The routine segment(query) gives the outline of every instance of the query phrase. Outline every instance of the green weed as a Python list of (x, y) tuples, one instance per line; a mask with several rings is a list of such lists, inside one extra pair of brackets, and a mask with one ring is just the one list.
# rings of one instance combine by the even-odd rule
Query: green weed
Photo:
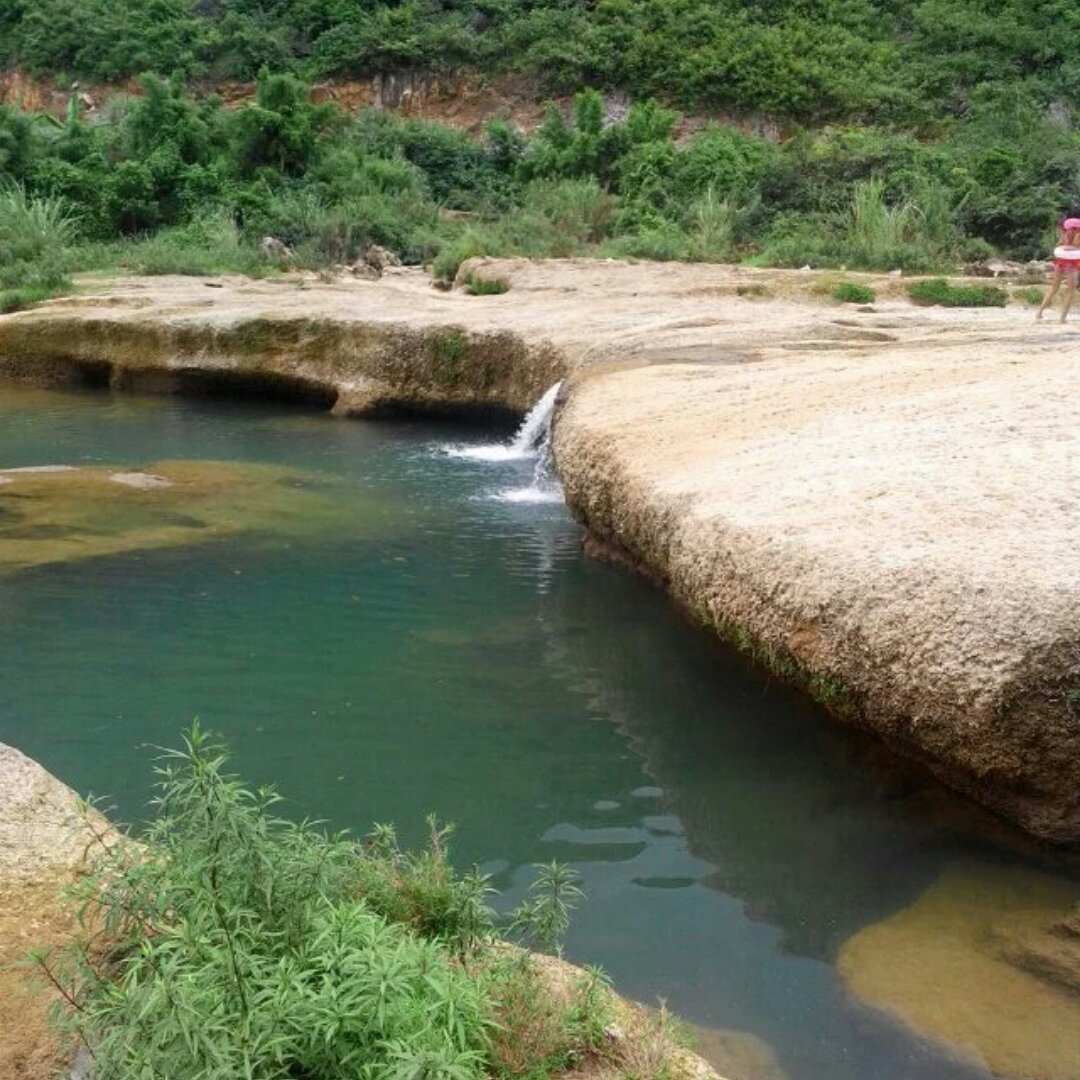
[(36, 304), (62, 294), (68, 290), (61, 287), (37, 286), (21, 288), (0, 290), (0, 314), (11, 313), (29, 308)]
[(488, 279), (480, 278), (474, 275), (469, 275), (464, 282), (464, 289), (468, 294), (477, 296), (496, 295), (502, 295), (509, 291), (509, 283), (502, 279)]
[(853, 282), (839, 282), (830, 289), (830, 296), (838, 302), (860, 304), (872, 304), (876, 299), (876, 292), (868, 286)]
[[(195, 724), (180, 750), (165, 751), (157, 768), (156, 817), (139, 843), (111, 840), (96, 816), (88, 812), (85, 825), (94, 838), (92, 868), (73, 888), (82, 934), (63, 951), (37, 951), (32, 959), (43, 979), (58, 992), (57, 1022), (90, 1050), (100, 1080), (139, 1076), (202, 1080), (210, 1076), (303, 1077), (307, 1080), (353, 1080), (360, 1073), (375, 1080), (480, 1080), (500, 1065), (499, 1042), (506, 1035), (521, 1044), (513, 1027), (495, 1027), (507, 1018), (506, 1001), (514, 999), (553, 1018), (546, 1044), (516, 1058), (520, 1074), (533, 1074), (549, 1060), (555, 1043), (562, 1059), (596, 1040), (602, 1004), (594, 979), (586, 980), (569, 1011), (559, 1005), (524, 954), (497, 943), (488, 880), (480, 874), (457, 876), (447, 860), (448, 828), (431, 821), (429, 845), (418, 853), (402, 852), (392, 829), (380, 826), (364, 843), (274, 816), (278, 797), (269, 789), (249, 790), (227, 771), (226, 751)], [(514, 915), (513, 931), (556, 948), (579, 890), (565, 867), (543, 867), (530, 898)]]
[(1002, 289), (995, 286), (983, 285), (955, 286), (943, 278), (934, 278), (912, 283), (906, 291), (913, 302), (923, 305), (936, 305), (950, 307), (1001, 307), (1007, 303), (1007, 293)]

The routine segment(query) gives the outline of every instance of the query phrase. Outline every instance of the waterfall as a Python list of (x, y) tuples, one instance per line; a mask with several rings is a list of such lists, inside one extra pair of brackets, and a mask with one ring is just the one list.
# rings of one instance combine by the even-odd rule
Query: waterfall
[(527, 456), (532, 453), (538, 453), (543, 458), (545, 451), (550, 455), (549, 445), (551, 427), (555, 404), (562, 382), (557, 382), (549, 388), (525, 418), (510, 444), (510, 452), (515, 456)]
[(557, 382), (547, 390), (538, 403), (530, 410), (512, 439), (507, 443), (466, 446), (450, 445), (442, 448), (449, 456), (496, 462), (523, 459), (544, 455), (549, 438), (555, 402), (562, 383)]
[(450, 445), (441, 447), (442, 452), (454, 457), (490, 462), (506, 462), (535, 459), (531, 486), (506, 489), (488, 496), (504, 502), (562, 502), (561, 488), (554, 473), (551, 443), (551, 432), (555, 405), (562, 382), (557, 382), (549, 388), (526, 416), (512, 439), (505, 443), (471, 446)]

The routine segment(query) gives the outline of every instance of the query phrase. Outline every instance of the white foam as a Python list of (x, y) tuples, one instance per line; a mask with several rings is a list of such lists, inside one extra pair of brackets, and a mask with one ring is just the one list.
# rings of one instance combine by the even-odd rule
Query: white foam
[(562, 492), (557, 488), (549, 486), (532, 486), (525, 488), (507, 489), (490, 496), (496, 501), (508, 503), (531, 504), (550, 504), (561, 503), (563, 499)]
[(440, 452), (452, 458), (475, 460), (487, 462), (500, 462), (524, 459), (533, 456), (532, 452), (518, 450), (513, 445), (495, 444), (476, 446), (465, 446), (453, 444), (448, 444), (440, 447)]

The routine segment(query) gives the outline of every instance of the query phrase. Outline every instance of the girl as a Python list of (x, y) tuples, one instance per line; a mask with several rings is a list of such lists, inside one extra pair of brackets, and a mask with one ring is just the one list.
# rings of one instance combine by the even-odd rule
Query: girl
[(1080, 218), (1070, 217), (1063, 222), (1057, 246), (1054, 252), (1054, 269), (1051, 287), (1039, 307), (1037, 318), (1042, 319), (1044, 310), (1054, 299), (1063, 281), (1067, 281), (1067, 289), (1065, 301), (1060, 321), (1065, 322), (1076, 291), (1078, 271), (1080, 271), (1080, 247), (1076, 246), (1080, 237)]

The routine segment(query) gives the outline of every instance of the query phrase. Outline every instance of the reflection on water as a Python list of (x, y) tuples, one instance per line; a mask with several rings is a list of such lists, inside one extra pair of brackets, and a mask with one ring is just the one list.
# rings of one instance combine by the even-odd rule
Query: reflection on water
[[(776, 1066), (794, 1080), (946, 1080), (987, 1074), (850, 995), (834, 966), (843, 942), (915, 902), (956, 860), (1021, 865), (982, 837), (965, 804), (896, 769), (870, 743), (828, 725), (798, 697), (750, 672), (686, 623), (645, 583), (580, 555), (579, 533), (559, 504), (521, 505), (479, 497), (529, 483), (532, 462), (449, 459), (436, 446), (491, 438), (418, 423), (365, 424), (222, 403), (0, 392), (0, 468), (51, 462), (135, 467), (154, 460), (188, 458), (301, 469), (331, 485), (342, 502), (392, 507), (392, 529), (316, 530), (268, 545), (243, 536), (40, 569), (0, 580), (0, 739), (16, 744), (82, 790), (109, 793), (125, 815), (137, 815), (148, 793), (147, 744), (169, 743), (194, 714), (228, 736), (247, 777), (279, 783), (297, 811), (362, 831), (373, 820), (393, 820), (414, 840), (429, 810), (458, 823), (457, 861), (482, 863), (516, 902), (535, 861), (568, 858), (581, 870), (589, 897), (567, 941), (570, 957), (607, 966), (621, 990), (650, 1002), (659, 996), (701, 1028), (746, 1033), (771, 1047)], [(723, 1061), (724, 1039), (702, 1044)]]

